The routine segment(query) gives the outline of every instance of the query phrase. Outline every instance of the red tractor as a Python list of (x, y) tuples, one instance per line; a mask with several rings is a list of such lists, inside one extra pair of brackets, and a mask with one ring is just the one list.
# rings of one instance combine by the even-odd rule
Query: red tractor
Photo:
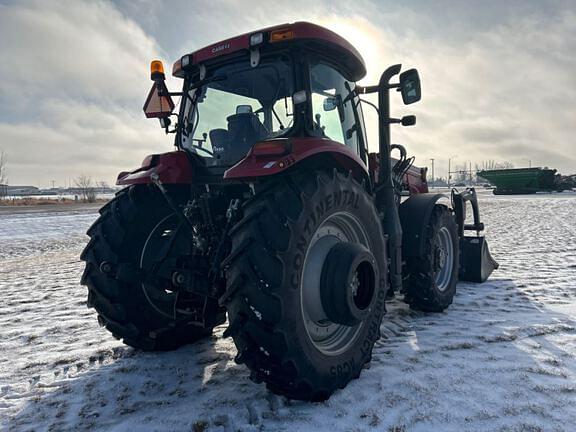
[[(147, 117), (157, 117), (166, 132), (175, 134), (175, 151), (146, 157), (139, 169), (119, 174), (117, 184), (127, 186), (100, 210), (100, 217), (87, 232), (91, 239), (81, 256), (87, 265), (81, 282), (88, 287), (88, 304), (98, 312), (99, 322), (124, 343), (143, 350), (171, 350), (210, 335), (215, 327), (229, 321), (224, 336), (231, 336), (238, 350), (236, 361), (249, 367), (253, 381), (263, 382), (275, 393), (302, 400), (324, 400), (359, 374), (371, 355), (385, 310), (385, 299), (398, 295), (414, 309), (439, 313), (452, 303), (458, 279), (483, 282), (497, 265), (488, 252), (473, 188), (450, 196), (426, 193), (425, 171), (413, 168), (403, 146), (390, 143), (390, 124), (414, 125), (416, 117), (391, 118), (389, 110), (389, 91), (398, 90), (405, 105), (420, 101), (420, 80), (415, 68), (401, 73), (398, 82), (390, 82), (401, 70), (400, 64), (389, 67), (382, 75), (378, 85), (363, 87), (355, 83), (367, 73), (362, 57), (352, 45), (333, 32), (313, 24), (301, 22), (268, 28), (232, 38), (183, 56), (173, 65), (173, 75), (183, 80), (182, 92), (168, 92), (162, 62), (152, 61), (152, 87), (144, 108)], [(378, 93), (379, 151), (369, 155), (363, 115), (361, 95)], [(471, 203), (474, 218), (471, 224), (465, 224), (467, 202)], [(178, 112), (174, 113), (173, 96), (181, 97)], [(410, 197), (401, 200), (402, 189), (410, 191)], [(477, 231), (474, 236), (464, 236), (465, 230)], [(393, 151), (399, 151), (398, 159), (390, 158)]]

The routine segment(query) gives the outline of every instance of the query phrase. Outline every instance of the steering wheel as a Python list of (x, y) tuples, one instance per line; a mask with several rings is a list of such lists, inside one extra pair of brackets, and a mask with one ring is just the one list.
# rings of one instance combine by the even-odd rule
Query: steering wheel
[(212, 157), (214, 157), (214, 153), (198, 145), (191, 145), (191, 147), (195, 149), (200, 150), (206, 153)]

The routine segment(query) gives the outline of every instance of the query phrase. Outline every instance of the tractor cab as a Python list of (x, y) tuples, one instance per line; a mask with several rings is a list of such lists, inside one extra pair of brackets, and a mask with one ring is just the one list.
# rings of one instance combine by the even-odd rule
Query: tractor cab
[[(344, 145), (367, 164), (366, 141), (361, 107), (358, 101), (355, 81), (365, 76), (365, 66), (358, 52), (345, 40), (328, 30), (309, 23), (296, 23), (272, 28), (226, 40), (184, 56), (174, 64), (173, 75), (184, 79), (182, 93), (168, 93), (163, 83), (163, 76), (158, 75), (144, 110), (149, 117), (159, 117), (165, 130), (176, 134), (175, 143), (178, 148), (202, 156), (207, 166), (230, 167), (246, 156), (255, 144), (282, 138), (310, 138), (323, 139)], [(155, 100), (174, 95), (182, 96), (179, 113), (172, 114), (173, 101), (165, 104), (166, 110), (160, 113), (149, 111)], [(177, 116), (176, 127), (170, 130), (170, 116)]]
[(219, 62), (205, 68), (205, 77), (201, 78), (200, 67), (193, 71), (185, 78), (183, 91), (186, 96), (178, 120), (179, 127), (176, 139), (179, 147), (204, 157), (208, 165), (230, 166), (242, 159), (257, 142), (288, 136), (294, 132), (295, 118), (292, 99), (294, 92), (294, 81), (292, 61), (289, 55), (279, 53), (262, 59), (259, 65), (255, 67), (251, 66), (249, 56), (245, 55), (232, 62)]

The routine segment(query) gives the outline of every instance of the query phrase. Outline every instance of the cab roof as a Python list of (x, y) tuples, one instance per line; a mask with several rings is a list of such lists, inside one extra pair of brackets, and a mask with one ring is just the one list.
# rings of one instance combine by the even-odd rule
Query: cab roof
[[(199, 65), (224, 56), (242, 51), (248, 52), (251, 48), (260, 47), (264, 48), (268, 45), (276, 45), (293, 44), (297, 42), (306, 42), (301, 47), (311, 49), (319, 49), (326, 54), (332, 54), (333, 59), (350, 73), (350, 80), (357, 81), (366, 75), (366, 69), (364, 60), (358, 51), (346, 40), (337, 34), (321, 26), (307, 22), (297, 22), (289, 24), (283, 24), (258, 30), (220, 41), (184, 56), (173, 64), (173, 76), (182, 78), (185, 74), (184, 69), (194, 65)], [(255, 40), (260, 40), (257, 34), (262, 34), (261, 42), (254, 44)], [(184, 68), (181, 60), (188, 56), (185, 63)]]

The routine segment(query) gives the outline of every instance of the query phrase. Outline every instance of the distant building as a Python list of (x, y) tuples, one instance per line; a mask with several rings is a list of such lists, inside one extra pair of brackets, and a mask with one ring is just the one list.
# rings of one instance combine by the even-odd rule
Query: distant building
[(5, 185), (6, 191), (6, 195), (13, 196), (22, 196), (38, 194), (39, 192), (39, 188), (32, 186), (13, 186), (7, 185), (6, 187)]

